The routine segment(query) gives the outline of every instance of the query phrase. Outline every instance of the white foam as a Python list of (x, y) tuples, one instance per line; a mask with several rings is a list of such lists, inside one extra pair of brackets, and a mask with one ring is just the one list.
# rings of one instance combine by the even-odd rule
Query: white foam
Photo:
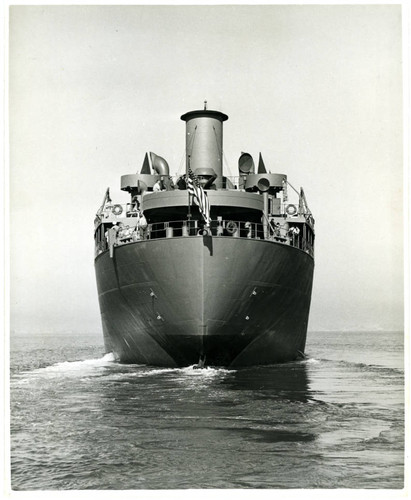
[(320, 363), (320, 361), (314, 358), (308, 358), (302, 361), (305, 363), (308, 364), (316, 364)]
[(20, 375), (23, 377), (21, 381), (27, 380), (27, 377), (38, 376), (43, 376), (47, 378), (56, 377), (70, 377), (97, 376), (101, 374), (101, 370), (109, 366), (115, 361), (115, 357), (113, 353), (107, 353), (102, 358), (82, 360), (80, 361), (67, 361), (58, 363), (45, 367), (36, 369), (29, 372), (24, 372)]
[(192, 365), (187, 367), (179, 369), (180, 372), (186, 375), (193, 376), (207, 377), (211, 377), (218, 376), (224, 374), (230, 373), (234, 370), (230, 370), (222, 368), (215, 368), (211, 367), (197, 368), (197, 365)]
[(139, 377), (143, 377), (159, 375), (166, 373), (175, 372), (178, 370), (174, 368), (166, 368), (150, 369), (143, 365), (141, 365), (142, 370), (134, 373), (135, 376)]
[(106, 366), (110, 363), (114, 362), (115, 360), (113, 353), (108, 353), (101, 358), (95, 359), (91, 359), (79, 361), (67, 361), (59, 363), (37, 370), (38, 371), (63, 372), (77, 371), (81, 371), (88, 367), (101, 367)]
[(182, 368), (152, 368), (142, 365), (133, 365), (140, 369), (134, 372), (127, 371), (127, 372), (111, 374), (111, 377), (116, 378), (121, 378), (125, 376), (130, 377), (154, 377), (159, 375), (168, 374), (174, 375), (178, 378), (182, 380), (189, 378), (204, 379), (208, 379), (231, 373), (234, 371), (220, 368), (213, 368), (209, 367), (201, 368), (195, 368), (197, 365), (193, 365)]
[(105, 354), (102, 359), (108, 362), (112, 362), (116, 361), (116, 357), (115, 357), (114, 353), (110, 352)]
[(209, 381), (217, 377), (224, 376), (234, 371), (221, 368), (215, 368), (209, 367), (197, 368), (197, 364), (182, 368), (151, 368), (145, 365), (117, 365), (121, 371), (107, 371), (116, 361), (116, 356), (112, 353), (107, 353), (103, 357), (95, 359), (89, 359), (78, 361), (64, 361), (28, 372), (23, 372), (16, 377), (19, 383), (23, 384), (29, 382), (33, 376), (48, 379), (79, 378), (84, 379), (96, 377), (103, 375), (111, 379), (120, 379), (131, 377), (154, 377), (166, 374), (171, 375), (182, 381), (194, 381), (196, 384)]

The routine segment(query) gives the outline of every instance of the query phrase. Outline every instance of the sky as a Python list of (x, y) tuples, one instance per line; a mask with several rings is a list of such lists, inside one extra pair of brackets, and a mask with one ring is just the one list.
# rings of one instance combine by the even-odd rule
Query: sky
[(335, 5), (81, 6), (11, 6), (9, 16), (9, 110), (10, 322), (11, 332), (30, 333), (40, 332), (101, 332), (94, 268), (93, 220), (108, 185), (114, 201), (126, 203), (129, 196), (120, 190), (120, 176), (139, 172), (147, 150), (166, 158), (172, 174), (180, 170), (185, 151), (185, 124), (179, 117), (186, 112), (207, 106), (230, 116), (224, 124), (225, 175), (236, 175), (238, 158), (243, 150), (257, 158), (261, 151), (266, 166), (272, 173), (285, 173), (293, 187), (303, 187), (316, 223), (316, 260), (309, 330), (399, 330), (403, 329), (404, 281), (403, 244), (403, 130), (401, 5), (382, 5)]

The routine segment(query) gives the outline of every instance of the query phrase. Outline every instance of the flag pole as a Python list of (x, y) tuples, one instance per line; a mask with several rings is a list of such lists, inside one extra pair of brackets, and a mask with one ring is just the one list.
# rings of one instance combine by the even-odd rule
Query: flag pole
[[(187, 217), (190, 222), (191, 220), (191, 215), (192, 217), (191, 210), (191, 205), (190, 192), (187, 188), (188, 198), (188, 210)], [(188, 155), (188, 165), (190, 168), (190, 155)], [(186, 176), (186, 184), (187, 182), (187, 177), (188, 173)], [(190, 224), (189, 225), (190, 227)]]

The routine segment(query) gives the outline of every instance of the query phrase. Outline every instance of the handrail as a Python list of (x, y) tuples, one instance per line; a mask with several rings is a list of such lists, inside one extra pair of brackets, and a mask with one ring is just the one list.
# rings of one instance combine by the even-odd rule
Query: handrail
[(239, 221), (217, 219), (211, 221), (210, 228), (206, 228), (202, 220), (182, 220), (152, 223), (144, 228), (131, 225), (128, 232), (121, 230), (110, 237), (107, 230), (105, 237), (96, 233), (96, 256), (113, 246), (119, 246), (140, 241), (166, 238), (204, 236), (227, 237), (266, 240), (297, 248), (314, 257), (314, 248), (312, 243), (302, 235), (297, 226), (293, 226), (288, 223), (274, 225), (268, 224), (266, 237), (264, 237), (264, 224), (241, 220)]
[[(129, 219), (137, 216), (137, 212), (133, 208), (133, 204), (129, 203), (114, 203), (105, 206), (101, 213), (97, 214), (94, 222), (96, 228), (100, 222), (107, 222), (120, 221), (124, 222)], [(287, 201), (280, 203), (278, 216), (288, 217), (287, 211), (287, 207), (293, 204)], [(302, 214), (306, 219), (306, 220), (310, 219), (312, 226), (314, 223), (314, 219), (311, 213)], [(295, 217), (299, 215), (297, 211)], [(294, 204), (296, 207), (297, 210), (297, 204)]]

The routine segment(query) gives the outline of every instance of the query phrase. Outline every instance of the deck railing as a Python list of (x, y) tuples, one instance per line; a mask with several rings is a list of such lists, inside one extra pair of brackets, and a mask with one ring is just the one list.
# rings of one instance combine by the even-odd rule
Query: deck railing
[[(288, 224), (274, 226), (270, 224), (265, 225), (258, 223), (248, 221), (218, 220), (213, 220), (208, 229), (202, 221), (194, 220), (180, 220), (173, 221), (153, 223), (144, 228), (136, 226), (126, 226), (118, 232), (113, 246), (119, 246), (146, 240), (152, 240), (162, 238), (211, 236), (265, 240), (271, 241), (282, 244), (295, 247), (313, 256), (314, 252), (312, 243), (308, 241), (297, 227)], [(96, 234), (96, 256), (109, 248), (107, 235), (98, 239)]]

